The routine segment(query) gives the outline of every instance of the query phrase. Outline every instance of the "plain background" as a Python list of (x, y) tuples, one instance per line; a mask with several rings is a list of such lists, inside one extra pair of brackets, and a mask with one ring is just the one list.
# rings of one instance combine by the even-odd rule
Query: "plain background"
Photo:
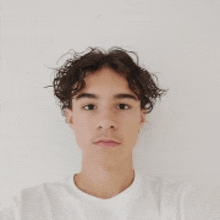
[(51, 85), (53, 76), (52, 71), (49, 67), (57, 67), (63, 64), (66, 57), (57, 62), (60, 57), (71, 49), (81, 53), (89, 46), (100, 46), (107, 49), (113, 46), (118, 46), (138, 52), (140, 65), (157, 74), (160, 87), (169, 89), (167, 95), (157, 102), (155, 108), (147, 117), (148, 122), (142, 131), (134, 151), (134, 167), (149, 175), (158, 176), (165, 176), (181, 180), (220, 183), (220, 140), (219, 136), (220, 126), (220, 42), (220, 2), (212, 0), (138, 0), (114, 0), (109, 1), (97, 0), (93, 1), (73, 0), (52, 1), (38, 0), (22, 0), (18, 1), (6, 0), (1, 5), (1, 93), (2, 97), (1, 114), (1, 208), (9, 204), (11, 196), (16, 194), (22, 189), (46, 182), (54, 182), (79, 171), (81, 160), (81, 152), (76, 143), (73, 131), (68, 126), (53, 95), (52, 88), (43, 89), (44, 86)]

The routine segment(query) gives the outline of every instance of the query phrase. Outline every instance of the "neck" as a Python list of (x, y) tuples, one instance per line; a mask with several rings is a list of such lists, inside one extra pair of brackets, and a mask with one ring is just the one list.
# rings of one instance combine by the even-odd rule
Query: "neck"
[(112, 166), (106, 166), (98, 164), (86, 163), (82, 163), (82, 167), (81, 172), (74, 176), (74, 180), (77, 187), (82, 191), (88, 194), (92, 195), (96, 197), (105, 199), (110, 198), (118, 194), (123, 191), (131, 185), (134, 179), (134, 171), (131, 157), (129, 160), (121, 162), (122, 163)]

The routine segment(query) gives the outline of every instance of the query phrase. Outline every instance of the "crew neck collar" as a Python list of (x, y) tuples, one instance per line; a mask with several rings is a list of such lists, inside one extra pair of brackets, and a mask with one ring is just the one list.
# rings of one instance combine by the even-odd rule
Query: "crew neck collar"
[(132, 199), (139, 196), (139, 192), (140, 192), (139, 188), (140, 188), (141, 177), (138, 171), (136, 170), (134, 170), (134, 179), (131, 185), (127, 188), (118, 194), (114, 196), (111, 198), (106, 199), (100, 198), (97, 197), (84, 192), (77, 187), (75, 182), (74, 179), (75, 174), (69, 178), (69, 182), (71, 185), (76, 197), (78, 197), (78, 199), (83, 200), (89, 202), (97, 203), (101, 203), (104, 205), (111, 205), (112, 207), (120, 205), (124, 206), (126, 205), (126, 201), (129, 201), (132, 196)]

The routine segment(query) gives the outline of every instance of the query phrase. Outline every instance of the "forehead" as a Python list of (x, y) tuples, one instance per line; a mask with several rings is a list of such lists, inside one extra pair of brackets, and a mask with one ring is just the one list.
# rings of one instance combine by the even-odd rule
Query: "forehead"
[(84, 77), (85, 83), (86, 83), (84, 88), (79, 93), (74, 99), (79, 100), (83, 98), (88, 98), (97, 99), (97, 100), (103, 97), (107, 97), (111, 96), (114, 99), (123, 99), (138, 100), (138, 98), (134, 92), (129, 88), (128, 83), (128, 82), (125, 76), (107, 67), (105, 67), (97, 71), (90, 73), (89, 72), (85, 78)]

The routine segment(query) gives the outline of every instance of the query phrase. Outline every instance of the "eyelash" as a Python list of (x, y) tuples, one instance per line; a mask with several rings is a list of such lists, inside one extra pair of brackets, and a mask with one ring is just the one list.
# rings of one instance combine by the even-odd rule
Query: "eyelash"
[[(88, 106), (92, 106), (90, 105), (94, 106), (94, 104), (89, 104), (85, 105), (81, 108), (87, 111), (92, 111), (90, 110), (86, 110), (85, 107)], [(132, 107), (128, 105), (123, 103), (118, 104), (121, 105), (125, 105), (129, 107), (128, 109), (122, 109), (124, 110), (128, 110)]]

